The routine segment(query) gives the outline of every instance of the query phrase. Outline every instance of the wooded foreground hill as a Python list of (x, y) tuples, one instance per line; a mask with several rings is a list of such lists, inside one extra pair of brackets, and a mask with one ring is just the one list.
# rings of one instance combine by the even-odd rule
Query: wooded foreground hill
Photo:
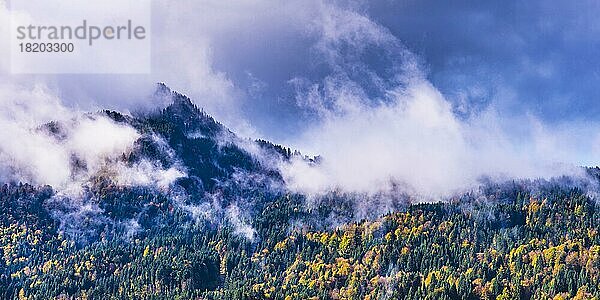
[[(175, 102), (164, 110), (143, 118), (134, 118), (114, 112), (101, 112), (116, 122), (128, 124), (143, 134), (136, 144), (135, 150), (121, 158), (124, 164), (151, 158), (164, 167), (182, 163), (187, 173), (166, 191), (145, 187), (115, 185), (105, 174), (94, 177), (81, 199), (70, 199), (49, 186), (9, 183), (0, 185), (0, 297), (7, 299), (598, 299), (600, 295), (600, 206), (590, 194), (567, 180), (516, 181), (499, 184), (489, 183), (477, 191), (458, 196), (442, 203), (418, 204), (400, 201), (385, 215), (364, 219), (356, 214), (355, 205), (368, 200), (356, 195), (333, 192), (316, 201), (286, 190), (281, 175), (236, 143), (222, 141), (235, 139), (232, 133), (196, 107), (185, 96), (174, 94)], [(257, 141), (256, 146), (283, 161), (300, 154), (265, 141)], [(158, 136), (171, 148), (167, 152), (152, 136)], [(598, 169), (589, 169), (590, 180), (597, 180)], [(48, 124), (50, 132), (60, 132), (59, 124)], [(312, 164), (319, 161), (303, 158)]]

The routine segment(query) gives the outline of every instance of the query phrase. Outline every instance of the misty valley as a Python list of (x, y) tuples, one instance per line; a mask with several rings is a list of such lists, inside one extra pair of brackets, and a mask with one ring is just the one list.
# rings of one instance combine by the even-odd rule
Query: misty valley
[(433, 200), (391, 180), (388, 188), (375, 192), (347, 191), (341, 188), (319, 193), (306, 192), (289, 186), (290, 168), (318, 169), (328, 158), (303, 155), (300, 151), (266, 141), (239, 137), (185, 97), (160, 83), (152, 97), (172, 103), (165, 108), (134, 114), (106, 111), (75, 115), (45, 124), (22, 134), (52, 155), (35, 161), (16, 150), (10, 164), (4, 166), (13, 177), (1, 177), (0, 194), (0, 297), (4, 299), (441, 299), (596, 299), (600, 294), (600, 210), (599, 201), (600, 168), (581, 168), (572, 174), (542, 179), (481, 179), (478, 186)]

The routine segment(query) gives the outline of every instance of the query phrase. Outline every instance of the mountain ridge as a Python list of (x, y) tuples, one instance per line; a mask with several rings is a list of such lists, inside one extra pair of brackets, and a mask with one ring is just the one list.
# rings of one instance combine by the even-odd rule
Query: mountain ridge
[[(169, 97), (173, 102), (166, 107), (145, 115), (132, 116), (109, 110), (83, 116), (88, 126), (104, 116), (119, 126), (109, 128), (127, 136), (134, 130), (132, 144), (124, 154), (102, 159), (97, 173), (81, 181), (74, 180), (81, 174), (95, 169), (86, 165), (85, 157), (71, 157), (73, 180), (81, 185), (81, 192), (73, 194), (56, 187), (15, 182), (0, 184), (0, 297), (11, 299), (93, 298), (152, 299), (461, 299), (536, 299), (559, 298), (591, 299), (600, 296), (600, 206), (595, 194), (600, 176), (599, 168), (586, 168), (590, 178), (563, 178), (485, 182), (478, 189), (460, 194), (438, 203), (416, 203), (398, 187), (390, 193), (367, 195), (336, 190), (317, 196), (292, 192), (271, 160), (282, 164), (297, 159), (318, 168), (319, 158), (305, 158), (297, 151), (262, 140), (253, 141), (241, 139), (197, 106), (187, 97), (159, 84), (154, 97)], [(38, 129), (60, 143), (70, 143), (73, 122), (51, 122)]]

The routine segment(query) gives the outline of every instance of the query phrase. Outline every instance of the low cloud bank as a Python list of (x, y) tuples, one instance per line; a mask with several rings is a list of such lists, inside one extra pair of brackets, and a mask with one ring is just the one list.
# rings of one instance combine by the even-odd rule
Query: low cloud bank
[[(313, 30), (318, 39), (314, 46), (315, 59), (327, 65), (331, 72), (320, 80), (298, 77), (289, 82), (295, 87), (297, 104), (313, 114), (313, 120), (298, 138), (289, 139), (295, 147), (320, 155), (319, 163), (311, 163), (300, 157), (280, 164), (280, 169), (289, 188), (294, 191), (310, 195), (323, 195), (333, 191), (371, 195), (380, 195), (399, 189), (417, 197), (422, 201), (437, 200), (476, 188), (484, 181), (500, 181), (530, 178), (550, 178), (563, 175), (578, 177), (586, 177), (584, 169), (577, 166), (583, 161), (592, 163), (599, 161), (600, 156), (595, 155), (600, 139), (598, 124), (570, 122), (551, 126), (526, 113), (516, 112), (514, 116), (499, 115), (491, 105), (477, 114), (461, 116), (455, 112), (456, 108), (428, 79), (417, 57), (409, 51), (386, 29), (355, 10), (324, 5), (321, 16), (313, 20)], [(374, 52), (385, 67), (372, 63)]]
[(0, 178), (4, 182), (26, 182), (38, 185), (50, 185), (58, 191), (73, 196), (80, 194), (83, 187), (91, 185), (93, 180), (98, 177), (108, 178), (118, 185), (147, 186), (162, 189), (166, 188), (176, 179), (185, 175), (183, 171), (175, 168), (165, 169), (150, 161), (144, 160), (134, 163), (127, 162), (122, 158), (134, 149), (134, 143), (142, 136), (135, 129), (125, 124), (117, 123), (102, 114), (84, 113), (69, 109), (62, 105), (60, 99), (44, 86), (37, 86), (32, 89), (16, 86), (3, 86), (0, 90), (0, 128)]
[[(350, 192), (373, 194), (390, 189), (395, 185), (404, 185), (407, 190), (428, 198), (438, 198), (476, 187), (483, 179), (504, 180), (531, 178), (548, 178), (561, 175), (584, 176), (583, 170), (568, 162), (576, 162), (577, 147), (593, 146), (593, 140), (587, 145), (561, 136), (568, 136), (569, 131), (547, 134), (549, 130), (534, 120), (520, 121), (528, 137), (523, 140), (516, 140), (503, 130), (502, 120), (490, 112), (475, 119), (461, 120), (455, 116), (450, 105), (431, 84), (421, 81), (410, 85), (406, 90), (394, 91), (391, 102), (373, 107), (357, 105), (350, 112), (329, 116), (306, 132), (302, 143), (322, 156), (319, 163), (308, 163), (297, 156), (291, 163), (283, 162), (280, 167), (291, 190), (309, 194), (321, 194), (337, 189)], [(579, 144), (568, 144), (569, 140)]]

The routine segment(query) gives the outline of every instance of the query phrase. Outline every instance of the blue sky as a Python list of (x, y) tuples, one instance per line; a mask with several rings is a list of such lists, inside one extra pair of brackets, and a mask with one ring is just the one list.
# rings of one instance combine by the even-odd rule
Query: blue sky
[(435, 85), (451, 98), (459, 98), (466, 93), (469, 103), (489, 103), (500, 89), (511, 89), (516, 95), (516, 99), (498, 100), (497, 104), (508, 110), (525, 110), (540, 116), (549, 122), (557, 122), (578, 118), (595, 120), (600, 108), (598, 101), (600, 23), (596, 17), (600, 9), (600, 3), (592, 1), (455, 1), (442, 3), (431, 1), (382, 1), (368, 9), (369, 13), (379, 22), (388, 28), (413, 51), (422, 57), (429, 70), (429, 77)]
[[(383, 81), (390, 80), (398, 70), (390, 65), (403, 63), (405, 49), (414, 55), (421, 71), (454, 105), (456, 114), (467, 116), (490, 106), (506, 114), (534, 115), (547, 123), (594, 121), (600, 110), (597, 100), (600, 62), (598, 50), (600, 43), (600, 4), (594, 1), (455, 1), (451, 2), (400, 0), (366, 1), (289, 1), (284, 4), (261, 1), (188, 1), (177, 2), (156, 1), (153, 8), (153, 73), (147, 76), (99, 75), (66, 75), (43, 78), (72, 105), (83, 107), (112, 107), (120, 109), (134, 109), (144, 101), (140, 90), (146, 91), (153, 82), (162, 81), (191, 96), (200, 104), (236, 128), (235, 120), (243, 119), (263, 136), (278, 139), (294, 134), (294, 129), (306, 120), (307, 112), (297, 105), (295, 88), (289, 81), (298, 77), (317, 82), (334, 73), (341, 63), (333, 67), (316, 47), (322, 34), (318, 28), (323, 20), (324, 10), (348, 10), (366, 18), (394, 37), (396, 41), (370, 45), (372, 49), (355, 58), (347, 48), (347, 67), (355, 67), (360, 64), (362, 69), (376, 72)], [(372, 93), (377, 93), (367, 80), (360, 82), (361, 72), (355, 72), (356, 81)], [(22, 76), (9, 76), (8, 81), (32, 81)], [(233, 110), (242, 110), (233, 117), (229, 116)]]
[[(339, 7), (349, 7), (368, 18), (395, 37), (401, 45), (377, 45), (378, 49), (358, 59), (371, 70), (381, 71), (381, 76), (385, 81), (395, 74), (385, 74), (385, 68), (396, 60), (402, 60), (401, 55), (389, 54), (382, 59), (377, 51), (405, 49), (414, 54), (427, 78), (452, 102), (458, 115), (467, 116), (492, 106), (503, 114), (514, 115), (533, 115), (550, 124), (595, 121), (600, 108), (597, 102), (600, 61), (597, 50), (600, 43), (600, 22), (596, 18), (600, 5), (592, 1), (577, 2), (555, 1), (549, 3), (542, 1), (454, 1), (448, 4), (435, 1), (371, 1), (351, 4), (343, 3)], [(314, 49), (317, 37), (292, 24), (278, 24), (272, 28), (263, 27), (255, 21), (253, 31), (231, 29), (213, 44), (215, 69), (223, 71), (239, 88), (259, 82), (258, 87), (243, 105), (248, 118), (263, 132), (275, 138), (281, 138), (292, 133), (306, 115), (303, 109), (298, 107), (288, 80), (298, 77), (320, 80), (334, 71)]]

